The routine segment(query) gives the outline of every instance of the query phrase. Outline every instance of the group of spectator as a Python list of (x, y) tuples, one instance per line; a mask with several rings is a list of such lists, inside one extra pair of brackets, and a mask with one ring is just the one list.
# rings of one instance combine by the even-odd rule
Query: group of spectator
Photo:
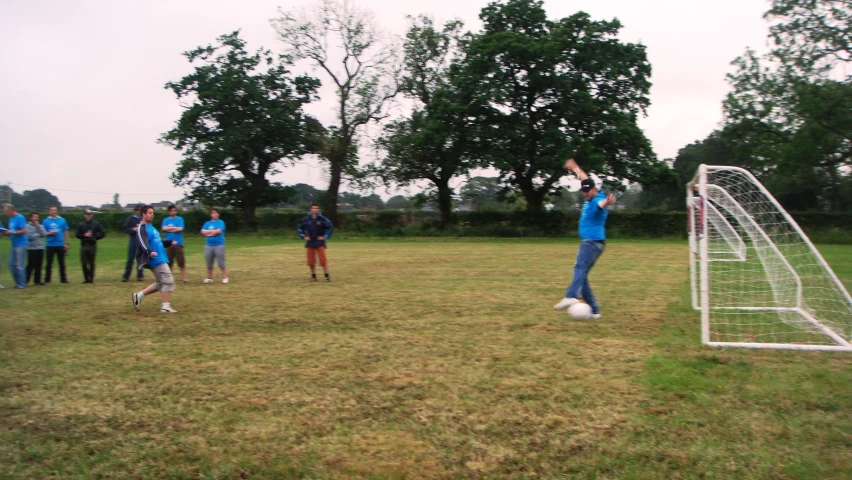
[[(70, 229), (65, 219), (59, 216), (55, 206), (49, 207), (48, 217), (41, 221), (39, 213), (35, 212), (29, 213), (29, 221), (10, 204), (4, 204), (3, 209), (8, 219), (8, 229), (4, 228), (0, 221), (0, 233), (11, 237), (11, 248), (9, 260), (9, 266), (16, 288), (23, 289), (32, 280), (35, 285), (44, 285), (51, 282), (52, 278), (54, 260), (58, 262), (60, 283), (68, 283), (65, 259), (70, 247)], [(84, 221), (77, 226), (76, 236), (81, 242), (81, 260), (84, 276), (84, 283), (92, 283), (94, 278), (96, 249), (97, 241), (105, 237), (105, 232), (99, 223), (93, 220), (93, 212), (88, 210), (84, 214)], [(44, 265), (44, 277), (42, 280), (42, 269)]]
[[(9, 265), (16, 288), (23, 289), (32, 281), (34, 285), (44, 285), (51, 282), (54, 259), (58, 264), (60, 283), (68, 283), (65, 259), (70, 250), (70, 228), (65, 219), (58, 215), (57, 207), (50, 206), (48, 217), (41, 222), (39, 212), (30, 213), (28, 222), (10, 203), (2, 206), (9, 222), (6, 230), (0, 221), (0, 235), (8, 235), (11, 239)], [(297, 230), (300, 237), (306, 241), (307, 261), (311, 271), (311, 280), (316, 281), (315, 263), (318, 257), (323, 270), (326, 281), (330, 281), (325, 253), (326, 241), (333, 231), (332, 223), (320, 214), (317, 204), (312, 204), (309, 213), (299, 224)], [(220, 212), (214, 207), (210, 212), (210, 219), (201, 227), (201, 233), (205, 238), (204, 256), (208, 274), (202, 283), (208, 284), (213, 283), (214, 261), (221, 270), (223, 285), (229, 282), (227, 265), (225, 259), (225, 222), (219, 218)], [(80, 259), (85, 283), (94, 283), (97, 249), (97, 242), (106, 236), (105, 230), (94, 218), (94, 212), (86, 209), (83, 220), (76, 228), (76, 238), (80, 240)], [(168, 216), (163, 219), (160, 228), (164, 234), (162, 242), (167, 253), (169, 269), (173, 269), (175, 262), (180, 269), (183, 282), (188, 282), (184, 249), (184, 219), (177, 215), (177, 207), (171, 204), (168, 208)], [(129, 281), (133, 273), (135, 263), (135, 275), (138, 281), (144, 281), (144, 263), (139, 260), (141, 236), (138, 232), (143, 219), (138, 205), (124, 223), (123, 231), (129, 238), (125, 268), (122, 278), (123, 283)]]

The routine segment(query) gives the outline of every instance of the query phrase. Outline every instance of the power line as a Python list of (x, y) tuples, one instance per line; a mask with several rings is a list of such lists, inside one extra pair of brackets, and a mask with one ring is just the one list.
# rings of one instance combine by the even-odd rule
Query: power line
[(10, 182), (6, 184), (11, 187), (13, 185), (21, 187), (25, 187), (48, 190), (49, 191), (57, 191), (88, 194), (111, 195), (118, 193), (123, 196), (160, 196), (160, 197), (173, 195), (176, 193), (134, 193), (112, 192), (97, 192), (73, 190), (56, 188), (49, 188), (41, 186), (30, 185)]

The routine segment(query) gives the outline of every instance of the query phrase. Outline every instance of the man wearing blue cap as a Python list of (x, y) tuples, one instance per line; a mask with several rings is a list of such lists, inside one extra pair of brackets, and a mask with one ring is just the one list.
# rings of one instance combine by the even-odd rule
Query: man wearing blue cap
[(604, 250), (606, 237), (605, 232), (605, 227), (608, 214), (608, 207), (616, 202), (616, 197), (612, 194), (606, 194), (595, 186), (594, 182), (579, 166), (573, 158), (566, 161), (565, 168), (571, 171), (581, 179), (581, 191), (585, 200), (582, 210), (579, 223), (579, 234), (581, 241), (576, 260), (573, 279), (567, 290), (564, 298), (553, 307), (557, 310), (564, 310), (578, 302), (581, 296), (591, 309), (590, 319), (595, 320), (600, 318), (600, 309), (588, 281), (588, 273)]

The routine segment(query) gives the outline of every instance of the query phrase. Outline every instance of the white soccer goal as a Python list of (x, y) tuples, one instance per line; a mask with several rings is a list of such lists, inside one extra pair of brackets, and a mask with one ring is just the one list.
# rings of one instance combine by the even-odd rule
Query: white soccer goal
[(690, 260), (690, 278), (693, 308), (701, 311), (702, 343), (714, 346), (814, 350), (852, 351), (852, 299), (829, 266), (798, 225), (756, 178), (746, 170), (735, 167), (701, 165), (687, 189)]

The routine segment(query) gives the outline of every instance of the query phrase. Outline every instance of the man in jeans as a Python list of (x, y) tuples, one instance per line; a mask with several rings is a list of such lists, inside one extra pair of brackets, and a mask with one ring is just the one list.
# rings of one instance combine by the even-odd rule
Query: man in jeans
[(578, 165), (574, 159), (569, 159), (565, 164), (566, 169), (570, 170), (581, 179), (581, 192), (585, 199), (579, 222), (579, 235), (582, 240), (579, 248), (575, 265), (573, 279), (567, 290), (564, 298), (553, 307), (557, 310), (564, 310), (578, 302), (581, 296), (590, 307), (592, 312), (589, 318), (595, 320), (601, 318), (600, 309), (588, 281), (588, 274), (605, 248), (605, 227), (608, 214), (607, 208), (616, 202), (616, 197), (612, 194), (607, 194), (597, 189), (594, 182)]
[(15, 282), (15, 288), (22, 289), (26, 287), (26, 273), (25, 260), (27, 256), (28, 238), (27, 223), (23, 215), (18, 213), (13, 205), (9, 204), (3, 204), (4, 211), (8, 218), (8, 234), (11, 238), (11, 248), (9, 260), (9, 268)]
[(58, 260), (61, 283), (68, 283), (66, 272), (65, 260), (70, 244), (69, 226), (63, 217), (58, 216), (56, 206), (49, 206), (49, 215), (42, 223), (47, 232), (46, 251), (45, 283), (50, 283), (52, 276), (52, 268), (54, 257)]
[(43, 239), (47, 236), (47, 232), (43, 225), (40, 224), (40, 215), (36, 212), (32, 212), (29, 217), (30, 221), (27, 226), (29, 243), (28, 248), (28, 258), (26, 272), (27, 284), (32, 278), (35, 285), (44, 285), (42, 282), (42, 268), (44, 256), (44, 243)]
[[(127, 282), (131, 276), (131, 272), (136, 256), (138, 247), (137, 232), (141, 221), (140, 208), (138, 204), (134, 209), (134, 214), (127, 218), (123, 229), (125, 233), (129, 235), (129, 239), (125, 271), (122, 277), (122, 282)], [(137, 262), (137, 267), (136, 276), (138, 281), (143, 281), (144, 277), (144, 272), (141, 266)]]

